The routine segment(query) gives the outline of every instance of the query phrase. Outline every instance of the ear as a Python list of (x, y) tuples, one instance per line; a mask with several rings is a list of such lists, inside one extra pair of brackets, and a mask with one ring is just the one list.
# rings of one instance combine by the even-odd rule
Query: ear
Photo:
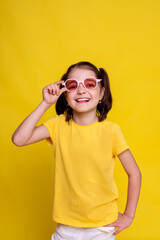
[(103, 96), (104, 96), (105, 88), (103, 87), (101, 88), (100, 89), (100, 96), (99, 100), (102, 100)]

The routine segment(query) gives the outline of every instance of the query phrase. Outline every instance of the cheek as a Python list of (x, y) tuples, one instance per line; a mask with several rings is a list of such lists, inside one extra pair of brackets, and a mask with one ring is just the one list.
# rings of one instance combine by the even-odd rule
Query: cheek
[(101, 94), (100, 89), (96, 89), (98, 90), (92, 94), (93, 99), (97, 100), (98, 102), (101, 97)]
[(73, 98), (73, 93), (70, 93), (66, 92), (65, 95), (66, 101), (69, 103)]
[(100, 89), (99, 90), (98, 97), (100, 101), (102, 99), (104, 95), (104, 90), (106, 89), (102, 88)]

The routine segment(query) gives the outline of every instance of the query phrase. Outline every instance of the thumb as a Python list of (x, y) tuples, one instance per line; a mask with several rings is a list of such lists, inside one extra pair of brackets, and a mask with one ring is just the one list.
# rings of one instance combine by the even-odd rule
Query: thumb
[(112, 223), (104, 226), (107, 227), (116, 227), (116, 223), (114, 222)]
[(60, 89), (59, 94), (60, 95), (67, 90), (66, 89), (65, 87), (64, 87)]

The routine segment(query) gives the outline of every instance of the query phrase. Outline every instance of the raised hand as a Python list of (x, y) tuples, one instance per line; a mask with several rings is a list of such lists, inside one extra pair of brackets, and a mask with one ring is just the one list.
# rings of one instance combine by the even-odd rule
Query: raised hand
[(51, 105), (55, 103), (58, 99), (61, 94), (65, 91), (66, 91), (66, 88), (65, 87), (60, 89), (58, 85), (62, 84), (65, 81), (58, 81), (52, 84), (47, 85), (44, 89), (43, 87), (42, 93), (43, 95), (43, 99), (47, 104)]

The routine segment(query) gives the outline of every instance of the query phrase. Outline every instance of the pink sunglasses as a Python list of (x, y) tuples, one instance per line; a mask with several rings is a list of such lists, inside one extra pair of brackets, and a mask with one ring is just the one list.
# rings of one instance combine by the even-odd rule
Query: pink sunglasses
[(88, 77), (81, 81), (77, 81), (76, 79), (67, 79), (62, 85), (62, 86), (66, 86), (65, 87), (68, 92), (72, 92), (77, 90), (78, 88), (80, 83), (82, 83), (84, 87), (88, 90), (93, 90), (97, 87), (98, 83), (99, 82), (103, 80), (101, 79), (97, 79), (94, 77)]

